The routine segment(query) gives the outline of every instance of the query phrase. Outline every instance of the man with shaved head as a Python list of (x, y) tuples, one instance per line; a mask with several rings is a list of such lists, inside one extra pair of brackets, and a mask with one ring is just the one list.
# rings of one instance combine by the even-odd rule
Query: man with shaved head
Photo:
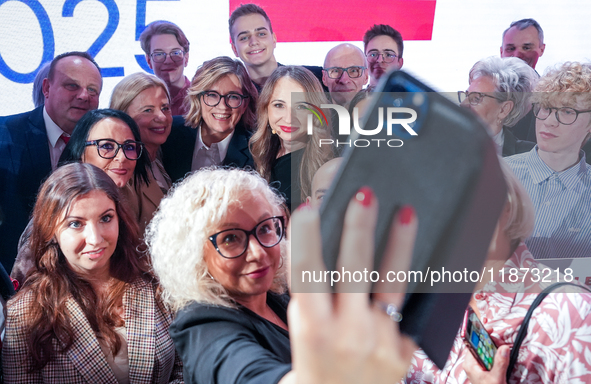
[(367, 64), (365, 55), (362, 50), (351, 44), (346, 43), (338, 45), (330, 50), (325, 59), (322, 80), (329, 90), (332, 99), (335, 103), (348, 108), (351, 101), (356, 94), (361, 91), (368, 80)]

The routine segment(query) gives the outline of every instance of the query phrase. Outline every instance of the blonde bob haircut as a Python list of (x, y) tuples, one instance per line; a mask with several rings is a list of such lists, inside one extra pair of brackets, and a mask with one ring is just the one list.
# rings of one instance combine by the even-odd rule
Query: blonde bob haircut
[(502, 228), (510, 241), (513, 248), (530, 236), (534, 228), (535, 212), (532, 202), (527, 192), (504, 159), (499, 157), (500, 164), (507, 186), (507, 202), (509, 209), (509, 217), (504, 228)]
[[(154, 270), (159, 278), (163, 292), (163, 300), (175, 310), (179, 310), (193, 302), (199, 302), (228, 307), (236, 307), (235, 303), (228, 291), (210, 275), (204, 257), (204, 252), (208, 238), (219, 224), (224, 220), (230, 208), (240, 207), (245, 198), (252, 196), (260, 196), (272, 206), (277, 207), (277, 211), (284, 212), (281, 208), (285, 201), (268, 186), (267, 182), (254, 171), (212, 167), (202, 169), (194, 173), (175, 186), (163, 200), (148, 227), (145, 236), (151, 256)], [(286, 242), (285, 237), (280, 243), (282, 260), (270, 290), (277, 293), (285, 293), (287, 264), (285, 258)]]
[[(279, 66), (267, 80), (261, 92), (257, 106), (257, 123), (256, 130), (249, 143), (249, 147), (254, 159), (257, 170), (267, 181), (271, 182), (272, 167), (281, 148), (281, 142), (278, 135), (273, 134), (269, 122), (269, 116), (268, 112), (274, 90), (280, 80), (287, 77), (299, 84), (304, 90), (305, 102), (318, 106), (329, 103), (318, 79), (308, 69), (298, 66)], [(319, 144), (321, 139), (331, 139), (330, 129), (331, 125), (330, 114), (326, 114), (327, 122), (325, 126), (317, 117), (313, 117), (313, 132), (305, 148), (300, 167), (299, 178), (301, 189), (300, 199), (304, 200), (311, 195), (311, 182), (316, 172), (322, 165), (333, 157), (333, 150), (332, 146), (325, 145), (321, 147)]]
[(153, 75), (142, 72), (138, 72), (127, 76), (118, 83), (113, 90), (109, 108), (119, 110), (127, 113), (130, 105), (139, 94), (145, 90), (155, 87), (161, 87), (164, 91), (170, 103), (171, 97), (167, 85), (159, 78)]
[(249, 97), (242, 102), (246, 104), (246, 109), (238, 124), (242, 123), (247, 130), (252, 130), (254, 126), (256, 119), (255, 111), (258, 93), (250, 78), (246, 69), (240, 61), (232, 59), (226, 56), (220, 56), (205, 62), (198, 68), (191, 82), (185, 101), (189, 106), (188, 112), (184, 115), (185, 123), (193, 128), (199, 127), (202, 121), (202, 113), (200, 100), (202, 92), (210, 90), (215, 84), (223, 78), (233, 74), (237, 76), (240, 82), (242, 89), (242, 94)]

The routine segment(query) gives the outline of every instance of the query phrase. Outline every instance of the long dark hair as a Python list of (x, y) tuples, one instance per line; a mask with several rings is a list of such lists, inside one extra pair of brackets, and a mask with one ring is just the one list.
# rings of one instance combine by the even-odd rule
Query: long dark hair
[[(86, 142), (92, 128), (99, 122), (108, 118), (114, 118), (123, 121), (130, 129), (134, 137), (135, 141), (141, 142), (141, 135), (137, 124), (127, 113), (114, 109), (98, 109), (87, 112), (78, 122), (75, 127), (70, 139), (59, 160), (58, 167), (65, 164), (75, 162), (81, 162), (86, 146)], [(142, 180), (148, 186), (148, 170), (150, 166), (150, 161), (148, 157), (147, 151), (144, 150), (139, 158), (137, 159), (134, 171), (134, 180), (136, 185), (139, 185)]]
[[(272, 167), (275, 162), (281, 147), (279, 136), (271, 133), (269, 122), (268, 108), (275, 88), (281, 79), (287, 77), (295, 81), (303, 88), (306, 101), (317, 106), (328, 103), (319, 80), (308, 69), (298, 66), (279, 66), (271, 75), (265, 83), (257, 104), (257, 128), (249, 142), (249, 148), (251, 152), (258, 172), (270, 183)], [(318, 168), (333, 157), (332, 147), (326, 145), (321, 148), (318, 144), (320, 139), (330, 139), (330, 130), (321, 127), (322, 122), (314, 118), (314, 128), (312, 136), (305, 148), (299, 172), (299, 179), (301, 187), (301, 200), (311, 195), (311, 181)], [(326, 127), (330, 126), (329, 120)]]
[[(16, 298), (26, 295), (32, 295), (32, 301), (27, 309), (26, 324), (28, 338), (26, 343), (33, 362), (33, 369), (40, 370), (50, 361), (54, 359), (54, 339), (58, 342), (58, 351), (64, 353), (71, 347), (75, 336), (69, 320), (67, 301), (72, 298), (79, 304), (93, 331), (107, 343), (115, 355), (121, 346), (121, 341), (115, 331), (115, 327), (123, 325), (123, 321), (116, 311), (127, 285), (139, 278), (150, 279), (148, 262), (145, 256), (140, 256), (138, 250), (140, 245), (137, 225), (121, 200), (118, 187), (106, 173), (91, 164), (72, 163), (60, 167), (48, 177), (40, 189), (33, 212), (30, 242), (32, 251), (35, 256), (35, 267), (28, 276), (23, 287)], [(119, 231), (116, 249), (110, 259), (110, 274), (113, 279), (107, 288), (106, 295), (99, 297), (89, 282), (74, 272), (69, 266), (65, 257), (56, 240), (56, 234), (63, 225), (63, 220), (75, 200), (93, 191), (103, 191), (115, 204), (118, 219)]]

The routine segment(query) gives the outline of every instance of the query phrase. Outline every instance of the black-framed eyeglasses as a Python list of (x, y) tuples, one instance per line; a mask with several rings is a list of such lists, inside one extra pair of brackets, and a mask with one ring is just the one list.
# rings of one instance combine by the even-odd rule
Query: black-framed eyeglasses
[(214, 247), (221, 256), (228, 259), (238, 258), (245, 253), (248, 247), (250, 235), (254, 236), (261, 246), (266, 248), (270, 248), (276, 245), (280, 242), (284, 235), (285, 220), (283, 216), (274, 216), (266, 219), (258, 223), (252, 230), (248, 231), (238, 228), (223, 230), (209, 237)]
[(486, 94), (485, 93), (477, 92), (458, 91), (458, 99), (460, 103), (463, 103), (467, 98), (469, 104), (474, 106), (480, 104), (484, 99), (484, 97), (489, 97), (494, 99), (498, 101), (503, 101), (503, 100), (497, 97)]
[(120, 149), (123, 149), (124, 156), (129, 160), (135, 160), (139, 159), (142, 153), (143, 143), (135, 141), (127, 141), (121, 144), (114, 140), (110, 139), (100, 139), (98, 140), (86, 141), (84, 145), (88, 146), (95, 145), (99, 156), (106, 159), (111, 159), (116, 157)]
[(337, 67), (332, 67), (323, 69), (327, 74), (329, 78), (334, 79), (340, 79), (344, 72), (346, 72), (350, 78), (358, 78), (362, 76), (364, 71), (367, 68), (364, 66), (352, 66), (347, 68)]
[(215, 91), (205, 91), (198, 94), (201, 96), (204, 103), (210, 107), (214, 107), (218, 105), (223, 97), (226, 106), (233, 109), (238, 108), (242, 105), (244, 99), (250, 98), (248, 95), (243, 95), (236, 93), (231, 93), (223, 95)]
[(390, 63), (394, 61), (398, 56), (396, 53), (392, 52), (385, 51), (381, 53), (378, 51), (371, 51), (366, 55), (368, 62), (373, 63), (377, 62), (380, 56), (382, 56), (382, 60), (386, 63)]
[(164, 52), (155, 52), (150, 54), (150, 56), (154, 62), (159, 63), (161, 63), (165, 61), (167, 56), (169, 56), (173, 62), (177, 63), (182, 61), (184, 57), (184, 51), (180, 49), (177, 49), (173, 50), (169, 53), (168, 54)]
[(539, 103), (533, 103), (533, 113), (537, 119), (544, 120), (548, 118), (553, 110), (555, 110), (555, 116), (558, 122), (565, 125), (570, 125), (574, 123), (577, 119), (579, 114), (583, 113), (587, 113), (591, 112), (591, 110), (580, 111), (573, 108), (567, 107), (549, 107), (543, 106)]

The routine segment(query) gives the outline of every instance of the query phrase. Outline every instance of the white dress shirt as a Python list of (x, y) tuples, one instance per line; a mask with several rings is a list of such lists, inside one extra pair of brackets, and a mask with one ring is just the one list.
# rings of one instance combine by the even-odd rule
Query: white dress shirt
[(43, 109), (43, 116), (47, 134), (48, 140), (49, 149), (51, 161), (52, 171), (56, 169), (59, 159), (62, 153), (65, 148), (66, 144), (61, 137), (63, 134), (69, 137), (50, 117), (47, 112), (45, 106)]
[(234, 131), (221, 141), (217, 143), (214, 143), (209, 147), (203, 142), (201, 132), (201, 125), (198, 129), (198, 134), (193, 155), (191, 170), (194, 171), (206, 167), (216, 165), (221, 165), (226, 156), (230, 142), (233, 136)]

